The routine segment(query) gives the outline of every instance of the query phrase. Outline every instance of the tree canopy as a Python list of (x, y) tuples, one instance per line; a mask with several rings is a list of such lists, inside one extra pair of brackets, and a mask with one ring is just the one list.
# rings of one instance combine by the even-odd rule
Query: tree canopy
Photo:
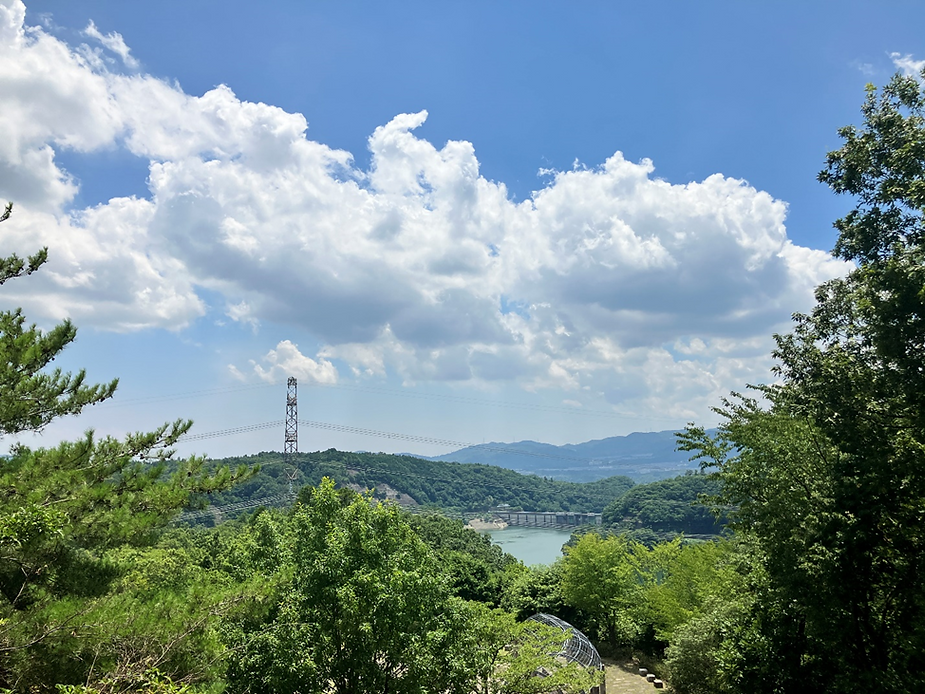
[[(513, 615), (484, 602), (467, 601), (453, 594), (452, 575), (445, 570), (444, 556), (433, 551), (414, 530), (411, 521), (428, 535), (434, 528), (404, 514), (395, 505), (379, 503), (369, 496), (337, 489), (330, 477), (305, 492), (291, 513), (277, 526), (267, 512), (255, 521), (274, 529), (261, 533), (269, 551), (257, 555), (278, 560), (257, 565), (244, 554), (239, 562), (276, 576), (277, 590), (252, 602), (252, 610), (229, 622), (224, 634), (229, 647), (228, 688), (230, 692), (335, 692), (346, 694), (365, 692), (425, 692), (535, 694), (557, 688), (565, 692), (587, 691), (600, 674), (556, 659), (563, 637), (560, 631), (516, 621)], [(450, 551), (469, 556), (466, 547), (484, 555), (479, 541)], [(449, 543), (457, 546), (458, 536)]]
[(298, 473), (297, 484), (317, 485), (324, 476), (332, 477), (340, 486), (353, 485), (358, 488), (373, 489), (378, 498), (385, 498), (387, 489), (406, 495), (416, 504), (458, 512), (485, 512), (497, 505), (504, 504), (525, 510), (599, 512), (608, 504), (633, 486), (632, 480), (623, 476), (615, 476), (587, 483), (564, 482), (487, 465), (430, 460), (407, 455), (347, 452), (330, 449), (325, 451), (298, 454), (285, 461), (275, 452), (216, 461), (225, 465), (258, 465), (262, 468), (252, 479), (212, 499), (216, 505), (282, 494), (288, 489), (287, 466), (292, 466)]
[(602, 521), (606, 525), (625, 531), (648, 529), (658, 533), (717, 534), (721, 531), (723, 521), (714, 516), (709, 505), (703, 502), (706, 498), (714, 496), (719, 492), (720, 486), (717, 480), (701, 474), (690, 474), (634, 486), (604, 509)]
[[(0, 686), (38, 690), (53, 688), (54, 682), (86, 681), (89, 672), (118, 664), (127, 679), (143, 675), (153, 645), (126, 655), (129, 625), (138, 623), (124, 594), (111, 593), (129, 568), (112, 553), (125, 545), (149, 545), (167, 522), (189, 503), (190, 495), (227, 487), (236, 477), (225, 468), (206, 472), (201, 458), (175, 460), (171, 446), (190, 428), (191, 422), (178, 421), (145, 433), (130, 434), (121, 441), (88, 432), (82, 439), (48, 448), (32, 448), (16, 443), (0, 464)], [(118, 382), (88, 386), (84, 371), (72, 374), (48, 368), (58, 354), (75, 339), (76, 330), (68, 320), (46, 332), (27, 325), (20, 309), (0, 311), (0, 436), (39, 430), (58, 417), (75, 414), (112, 396)], [(0, 260), (0, 284), (36, 272), (48, 258), (45, 248), (25, 260), (13, 255)], [(103, 619), (111, 630), (103, 634), (93, 625)], [(113, 636), (121, 632), (125, 638), (122, 644), (114, 643)], [(8, 219), (13, 206), (8, 205), (0, 220)], [(150, 631), (146, 638), (157, 639)]]
[(817, 290), (814, 310), (794, 316), (794, 332), (776, 337), (779, 384), (757, 388), (756, 397), (732, 395), (718, 411), (725, 421), (715, 438), (694, 426), (681, 440), (723, 481), (722, 498), (737, 508), (732, 517), (737, 532), (758, 538), (761, 569), (767, 573), (763, 623), (781, 666), (773, 685), (789, 691), (811, 675), (820, 683), (820, 691), (925, 689), (925, 598), (921, 578), (925, 563), (925, 275), (925, 93), (917, 78), (897, 76), (879, 92), (870, 86), (862, 111), (864, 126), (840, 129), (843, 146), (830, 154), (819, 178), (837, 193), (854, 196), (857, 206), (834, 224), (840, 233), (834, 252), (857, 266), (847, 276), (824, 283)]

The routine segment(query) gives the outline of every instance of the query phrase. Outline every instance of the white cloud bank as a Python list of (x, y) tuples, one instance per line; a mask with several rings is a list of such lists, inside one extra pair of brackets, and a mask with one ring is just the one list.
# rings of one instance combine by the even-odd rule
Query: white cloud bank
[[(16, 200), (18, 211), (3, 230), (5, 248), (23, 252), (45, 243), (53, 250), (48, 272), (4, 289), (4, 296), (36, 313), (123, 332), (147, 327), (181, 329), (206, 313), (202, 290), (222, 295), (231, 318), (250, 325), (291, 323), (325, 345), (313, 359), (286, 340), (253, 366), (257, 376), (270, 379), (296, 371), (312, 381), (336, 381), (336, 361), (359, 376), (398, 372), (405, 380), (514, 381), (527, 388), (562, 387), (576, 404), (584, 390), (602, 394), (619, 408), (669, 417), (696, 417), (731, 388), (767, 377), (769, 333), (786, 323), (792, 311), (808, 309), (813, 285), (845, 270), (826, 253), (795, 246), (786, 238), (785, 204), (739, 180), (718, 175), (678, 186), (653, 177), (652, 162), (631, 163), (618, 152), (599, 167), (555, 172), (548, 184), (523, 203), (513, 203), (503, 185), (482, 178), (472, 144), (454, 140), (439, 148), (415, 135), (427, 112), (399, 115), (372, 133), (370, 170), (357, 170), (350, 154), (307, 139), (305, 118), (268, 105), (242, 102), (224, 85), (196, 97), (148, 74), (121, 74), (95, 52), (69, 46), (38, 28), (24, 26), (24, 5), (17, 0), (0, 0), (0, 198)], [(55, 163), (56, 150), (87, 152), (116, 146), (150, 161), (149, 198), (119, 198), (86, 210), (68, 210), (79, 184)], [(86, 31), (133, 68), (129, 50), (117, 33), (104, 36), (91, 24)]]

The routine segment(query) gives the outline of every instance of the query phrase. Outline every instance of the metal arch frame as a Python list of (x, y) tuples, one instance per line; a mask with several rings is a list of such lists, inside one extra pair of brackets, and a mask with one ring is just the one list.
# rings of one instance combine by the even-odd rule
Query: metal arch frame
[(603, 669), (603, 664), (597, 651), (586, 635), (567, 622), (553, 615), (541, 613), (531, 616), (528, 620), (559, 628), (563, 632), (564, 640), (560, 651), (556, 654), (571, 662), (575, 662), (587, 668)]

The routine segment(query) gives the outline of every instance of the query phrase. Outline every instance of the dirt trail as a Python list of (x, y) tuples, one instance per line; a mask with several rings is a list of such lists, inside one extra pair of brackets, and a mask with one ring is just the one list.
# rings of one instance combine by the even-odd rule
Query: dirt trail
[(657, 689), (643, 677), (638, 674), (638, 665), (631, 662), (617, 661), (605, 659), (606, 688), (607, 694), (654, 694), (667, 691), (666, 689)]

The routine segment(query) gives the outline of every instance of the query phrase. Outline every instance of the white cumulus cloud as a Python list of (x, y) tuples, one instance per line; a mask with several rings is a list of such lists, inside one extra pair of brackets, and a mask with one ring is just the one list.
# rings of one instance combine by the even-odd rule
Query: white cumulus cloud
[[(414, 134), (428, 113), (399, 114), (369, 136), (370, 167), (359, 169), (350, 154), (307, 138), (306, 118), (267, 104), (242, 101), (225, 85), (197, 96), (144, 73), (123, 74), (38, 28), (24, 26), (24, 5), (18, 0), (0, 0), (0, 130), (0, 196), (16, 201), (19, 210), (3, 228), (8, 249), (26, 252), (43, 243), (52, 249), (48, 272), (2, 289), (5, 297), (49, 318), (74, 317), (80, 324), (120, 331), (154, 327), (181, 329), (209, 311), (203, 296), (220, 296), (227, 316), (248, 326), (287, 325), (323, 345), (314, 358), (303, 355), (291, 341), (281, 341), (248, 371), (273, 381), (288, 373), (323, 384), (338, 380), (337, 361), (356, 377), (373, 378), (395, 372), (406, 381), (515, 382), (528, 389), (554, 388), (599, 394), (621, 408), (679, 417), (701, 411), (734, 386), (766, 378), (770, 332), (785, 324), (793, 311), (811, 307), (813, 285), (847, 269), (825, 253), (795, 246), (786, 236), (786, 204), (740, 180), (717, 174), (698, 182), (672, 183), (656, 178), (652, 161), (630, 162), (617, 152), (601, 165), (551, 173), (547, 184), (522, 203), (512, 202), (503, 184), (484, 179), (472, 143), (452, 140), (440, 148)], [(55, 162), (58, 151), (86, 152), (120, 147), (149, 163), (147, 198), (116, 198), (90, 209), (71, 209), (79, 183)], [(130, 50), (117, 32), (104, 35), (91, 23), (85, 32), (132, 67)]]
[[(266, 367), (258, 363), (253, 363), (254, 372), (262, 379), (269, 382), (278, 382), (289, 376), (293, 376), (304, 382), (329, 385), (337, 382), (338, 374), (333, 364), (323, 358), (316, 360), (302, 354), (297, 345), (288, 340), (283, 340), (278, 343), (275, 349), (269, 350), (262, 361), (266, 363)], [(232, 373), (241, 373), (232, 365)]]

